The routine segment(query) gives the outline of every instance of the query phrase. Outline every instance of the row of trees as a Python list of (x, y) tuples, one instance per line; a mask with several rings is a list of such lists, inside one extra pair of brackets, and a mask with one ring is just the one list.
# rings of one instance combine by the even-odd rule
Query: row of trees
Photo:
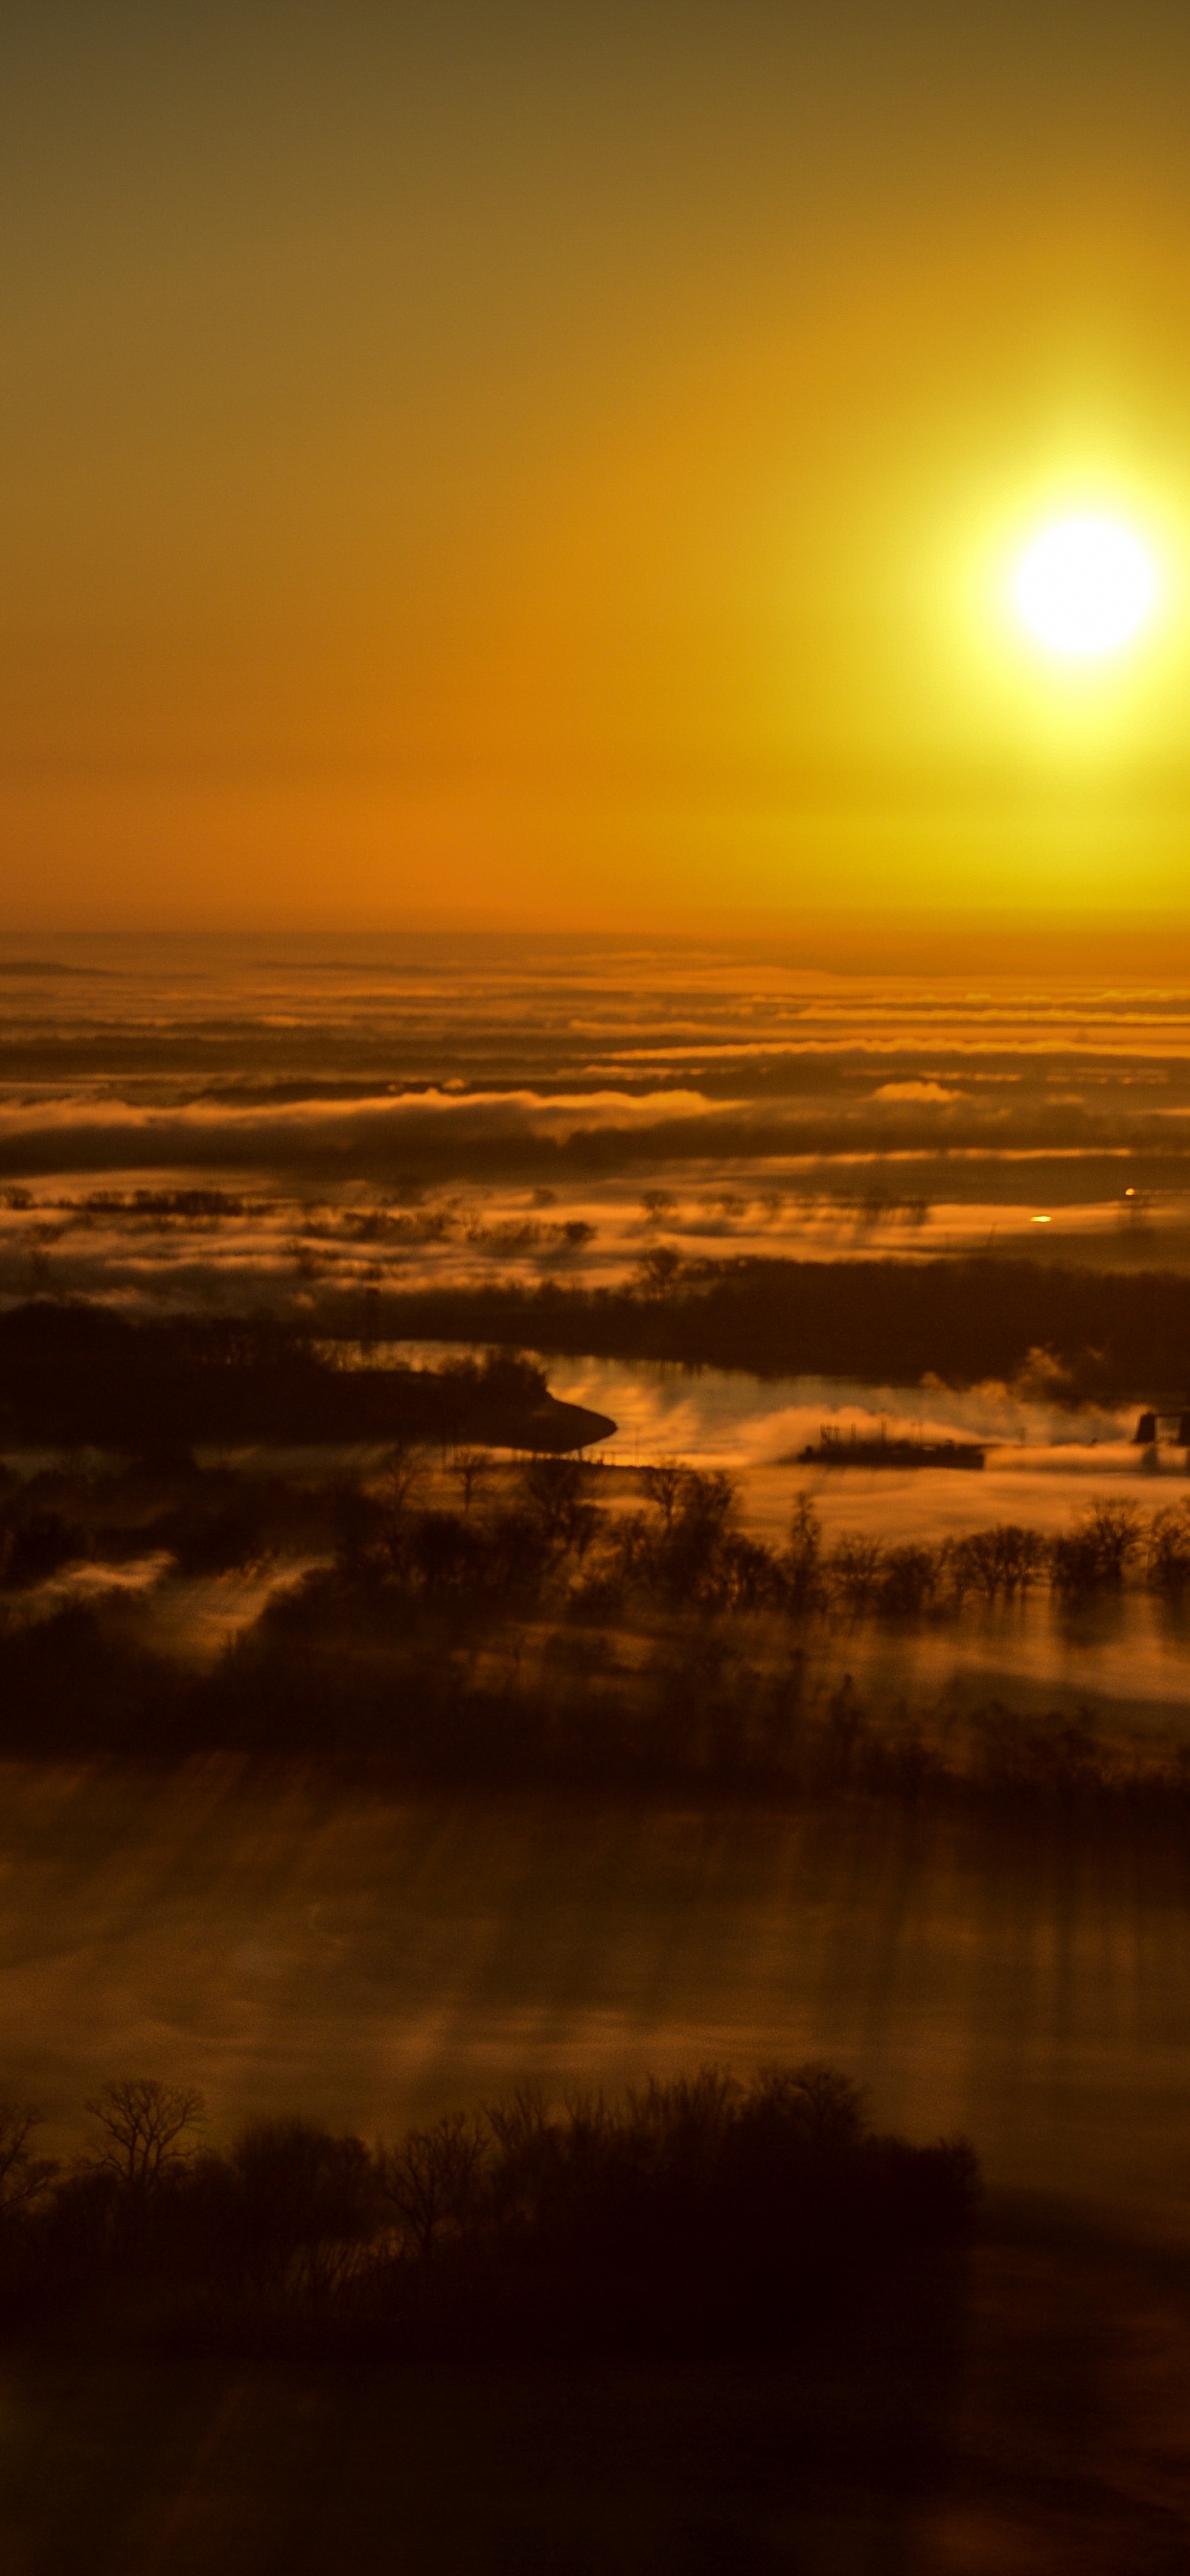
[(904, 2260), (966, 2240), (979, 2199), (976, 2158), (961, 2139), (919, 2148), (874, 2130), (856, 2087), (837, 2069), (808, 2065), (767, 2070), (748, 2083), (712, 2068), (693, 2078), (649, 2083), (617, 2101), (584, 2094), (557, 2105), (535, 2090), (410, 2131), (396, 2146), (326, 2130), (298, 2117), (252, 2123), (223, 2150), (205, 2142), (202, 2096), (146, 2078), (111, 2085), (88, 2106), (94, 2141), (66, 2168), (35, 2153), (36, 2119), (28, 2109), (0, 2107), (0, 2269), (11, 2317), (91, 2319), (100, 2332), (235, 2341), (277, 2328), (352, 2337), (389, 2350), (658, 2349), (789, 2339), (811, 2319)]
[(890, 1544), (845, 1532), (828, 1550), (814, 1508), (802, 1497), (796, 1505), (787, 1562), (790, 1589), (800, 1607), (824, 1610), (836, 1604), (854, 1615), (873, 1608), (896, 1615), (919, 1613), (932, 1607), (960, 1609), (970, 1597), (989, 1602), (1018, 1600), (1040, 1583), (1067, 1601), (1078, 1602), (1121, 1589), (1137, 1572), (1150, 1590), (1175, 1598), (1190, 1589), (1190, 1500), (1145, 1517), (1129, 1499), (1096, 1499), (1068, 1532), (1049, 1534), (1026, 1524), (1000, 1523), (936, 1543)]
[(486, 1617), (553, 1589), (577, 1607), (619, 1615), (638, 1606), (904, 1617), (961, 1610), (967, 1600), (1009, 1601), (1044, 1583), (1065, 1601), (1088, 1599), (1137, 1579), (1168, 1599), (1190, 1592), (1190, 1500), (1146, 1516), (1132, 1500), (1098, 1499), (1072, 1528), (1056, 1536), (1019, 1523), (1002, 1523), (937, 1543), (893, 1543), (847, 1531), (828, 1544), (817, 1509), (804, 1493), (795, 1503), (788, 1543), (776, 1551), (738, 1529), (732, 1478), (669, 1461), (639, 1471), (645, 1510), (609, 1513), (596, 1502), (602, 1476), (572, 1456), (534, 1457), (511, 1488), (488, 1450), (463, 1445), (451, 1456), (457, 1508), (425, 1507), (423, 1496), (431, 1453), (422, 1443), (394, 1443), (378, 1477), (302, 1486), (221, 1470), (200, 1471), (184, 1458), (153, 1473), (137, 1467), (99, 1479), (80, 1470), (0, 1483), (0, 1588), (27, 1590), (76, 1559), (166, 1552), (183, 1574), (215, 1573), (265, 1562), (274, 1549), (308, 1551), (334, 1544), (339, 1581), (388, 1585)]
[(774, 1550), (735, 1526), (737, 1490), (730, 1476), (669, 1461), (639, 1471), (646, 1511), (612, 1515), (592, 1501), (593, 1473), (571, 1458), (534, 1460), (511, 1501), (479, 1509), (491, 1464), (481, 1452), (463, 1451), (455, 1467), (463, 1499), (461, 1511), (417, 1510), (418, 1453), (404, 1449), (371, 1490), (353, 1489), (341, 1498), (338, 1567), (348, 1580), (396, 1583), (425, 1597), (448, 1592), (478, 1602), (525, 1595), (564, 1574), (571, 1606), (612, 1616), (637, 1603), (712, 1611), (773, 1610), (793, 1615), (882, 1613), (896, 1618), (961, 1610), (967, 1601), (1008, 1602), (1043, 1584), (1068, 1602), (1119, 1590), (1138, 1573), (1150, 1589), (1170, 1598), (1190, 1591), (1190, 1499), (1146, 1517), (1129, 1499), (1097, 1499), (1071, 1530), (1055, 1535), (1019, 1523), (1004, 1523), (934, 1543), (895, 1543), (846, 1531), (828, 1544), (819, 1513), (807, 1495), (797, 1497), (787, 1546)]
[(1190, 1763), (1176, 1737), (1098, 1726), (1092, 1713), (1040, 1706), (1026, 1714), (994, 1696), (961, 1707), (929, 1691), (908, 1703), (859, 1692), (834, 1660), (814, 1661), (803, 1623), (785, 1631), (722, 1618), (671, 1618), (622, 1634), (589, 1615), (508, 1619), (487, 1628), (442, 1598), (418, 1606), (407, 1593), (328, 1586), (288, 1597), (204, 1671), (137, 1646), (124, 1620), (82, 1603), (0, 1634), (0, 1757), (173, 1765), (214, 1749), (263, 1765), (312, 1764), (328, 1779), (367, 1779), (417, 1793), (546, 1788), (568, 1794), (812, 1802), (854, 1796), (926, 1803), (1052, 1828), (1184, 1838), (1190, 1801)]
[[(449, 1287), (390, 1293), (379, 1299), (377, 1329), (395, 1338), (420, 1336), (579, 1355), (645, 1359), (746, 1370), (754, 1374), (835, 1376), (881, 1385), (917, 1386), (928, 1376), (958, 1386), (1043, 1372), (1056, 1400), (1152, 1402), (1154, 1388), (1184, 1388), (1190, 1299), (1186, 1278), (1175, 1271), (1124, 1271), (1010, 1257), (810, 1261), (765, 1257), (690, 1259), (661, 1243), (646, 1255), (632, 1284), (611, 1288), (573, 1285)], [(351, 1333), (358, 1329), (350, 1302), (327, 1298), (323, 1329)]]
[[(11, 1592), (0, 1625), (0, 1755), (175, 1762), (213, 1748), (271, 1763), (299, 1759), (429, 1790), (542, 1785), (572, 1790), (818, 1799), (854, 1794), (1001, 1807), (1067, 1823), (1074, 1812), (1112, 1829), (1183, 1833), (1190, 1769), (1169, 1736), (1144, 1741), (1044, 1707), (1027, 1720), (994, 1703), (960, 1712), (930, 1692), (907, 1707), (861, 1697), (840, 1665), (853, 1624), (863, 1618), (948, 1620), (972, 1602), (1014, 1603), (1042, 1582), (1075, 1603), (1143, 1578), (1176, 1602), (1190, 1576), (1190, 1510), (1143, 1516), (1129, 1503), (1102, 1502), (1058, 1538), (1007, 1523), (935, 1546), (884, 1546), (853, 1532), (828, 1541), (808, 1499), (801, 1497), (786, 1545), (770, 1549), (737, 1528), (731, 1479), (670, 1464), (644, 1471), (641, 1507), (625, 1514), (599, 1507), (600, 1474), (564, 1459), (535, 1459), (515, 1481), (473, 1451), (457, 1461), (458, 1508), (422, 1508), (419, 1453), (400, 1450), (376, 1482), (321, 1491), (322, 1546), (338, 1530), (336, 1560), (272, 1595), (264, 1611), (214, 1663), (189, 1666), (148, 1644), (137, 1601), (70, 1600), (37, 1617)], [(209, 1563), (230, 1522), (201, 1533), (204, 1511), (232, 1512), (216, 1493), (193, 1495), (196, 1561)]]

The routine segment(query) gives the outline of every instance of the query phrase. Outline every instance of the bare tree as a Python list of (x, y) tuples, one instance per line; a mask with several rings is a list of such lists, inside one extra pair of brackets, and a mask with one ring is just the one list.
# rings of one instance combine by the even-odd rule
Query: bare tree
[(1097, 1550), (1103, 1578), (1109, 1584), (1120, 1583), (1143, 1545), (1144, 1534), (1140, 1511), (1130, 1499), (1115, 1497), (1095, 1501), (1086, 1517), (1086, 1529)]
[(194, 2143), (186, 2137), (205, 2120), (205, 2099), (196, 2089), (167, 2086), (154, 2079), (126, 2079), (108, 2086), (85, 2106), (105, 2134), (95, 2163), (115, 2175), (130, 2189), (144, 2190), (158, 2182), (164, 2172), (188, 2160), (194, 2151)]
[(823, 1556), (823, 1535), (820, 1517), (813, 1503), (804, 1493), (796, 1499), (792, 1517), (789, 1544), (784, 1561), (784, 1570), (790, 1607), (803, 1612), (819, 1607), (823, 1598), (822, 1560)]
[(853, 1615), (858, 1615), (866, 1608), (874, 1595), (883, 1570), (885, 1551), (881, 1542), (858, 1533), (843, 1533), (838, 1537), (827, 1561), (827, 1571), (831, 1589)]
[(395, 1522), (399, 1521), (418, 1484), (422, 1481), (425, 1471), (425, 1456), (421, 1447), (413, 1442), (399, 1441), (390, 1448), (385, 1457), (378, 1486), (378, 1495), (386, 1514)]
[(522, 1487), (525, 1498), (544, 1519), (551, 1523), (563, 1518), (580, 1496), (583, 1482), (582, 1461), (570, 1455), (547, 1453), (534, 1457), (524, 1473)]
[(43, 2190), (59, 2171), (57, 2159), (36, 2157), (29, 2152), (30, 2134), (41, 2122), (41, 2114), (29, 2106), (0, 2102), (0, 2217), (30, 2204)]
[(837, 2148), (849, 2145), (865, 2134), (868, 2126), (865, 2095), (847, 2074), (821, 2061), (810, 2061), (792, 2068), (762, 2067), (750, 2091), (752, 2114), (777, 2113), (816, 2144)]
[(1190, 1585), (1190, 1508), (1184, 1500), (1178, 1506), (1157, 1512), (1151, 1520), (1147, 1534), (1146, 1579), (1152, 1589), (1179, 1597)]
[(407, 1515), (412, 1497), (425, 1475), (426, 1461), (422, 1447), (410, 1442), (398, 1441), (387, 1452), (374, 1493), (377, 1522), (376, 1534), (394, 1572), (400, 1570), (408, 1534)]
[(455, 1474), (462, 1488), (464, 1514), (469, 1515), (474, 1495), (494, 1469), (495, 1462), (489, 1452), (475, 1448), (463, 1448), (456, 1451), (453, 1464)]
[(680, 1254), (670, 1245), (659, 1244), (644, 1254), (636, 1266), (633, 1283), (638, 1293), (653, 1299), (664, 1299), (680, 1278), (683, 1266)]
[(642, 1193), (641, 1202), (648, 1225), (656, 1225), (673, 1217), (677, 1212), (677, 1200), (663, 1189), (653, 1188)]
[(462, 2113), (445, 2114), (431, 2129), (411, 2132), (400, 2147), (386, 2154), (383, 2166), (385, 2195), (398, 2212), (405, 2234), (419, 2257), (429, 2258), (444, 2235), (458, 2233), (473, 2206), (480, 2170), (489, 2151), (489, 2133), (481, 2121)]
[(666, 1532), (670, 1528), (682, 1494), (688, 1471), (679, 1460), (668, 1458), (640, 1470), (640, 1485), (647, 1499), (660, 1514)]
[(360, 2274), (366, 2248), (381, 2224), (377, 2164), (362, 2141), (352, 2135), (334, 2136), (300, 2117), (259, 2121), (240, 2133), (227, 2160), (236, 2188), (245, 2276), (259, 2288), (288, 2285), (311, 2297), (326, 2299)]

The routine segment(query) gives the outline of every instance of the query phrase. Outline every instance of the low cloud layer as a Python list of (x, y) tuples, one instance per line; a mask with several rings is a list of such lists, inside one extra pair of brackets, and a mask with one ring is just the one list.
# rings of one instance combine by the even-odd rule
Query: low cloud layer
[(339, 949), (279, 959), (248, 943), (65, 943), (62, 960), (10, 958), (0, 1056), (0, 1295), (43, 1288), (212, 1302), (302, 1298), (314, 1283), (412, 1285), (485, 1278), (619, 1280), (659, 1244), (686, 1258), (775, 1251), (804, 1258), (881, 1250), (907, 1255), (991, 1244), (1125, 1261), (1190, 1258), (1190, 995), (1082, 989), (1050, 994), (822, 974), (788, 965), (646, 946), (560, 949), (510, 941), (382, 943), (354, 962)]

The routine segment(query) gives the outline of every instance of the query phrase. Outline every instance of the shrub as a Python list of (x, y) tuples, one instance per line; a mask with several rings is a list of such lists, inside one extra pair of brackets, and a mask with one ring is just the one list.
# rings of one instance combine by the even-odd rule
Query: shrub
[(877, 1596), (884, 1568), (885, 1556), (881, 1542), (856, 1534), (845, 1534), (837, 1540), (826, 1562), (826, 1576), (829, 1594), (854, 1617), (867, 1609)]
[(971, 1590), (990, 1601), (1026, 1592), (1047, 1563), (1047, 1544), (1040, 1531), (1016, 1524), (997, 1524), (983, 1531), (972, 1533), (950, 1543), (945, 1553), (945, 1564), (953, 1594), (960, 1604)]
[(1183, 1502), (1180, 1506), (1159, 1511), (1150, 1522), (1146, 1544), (1145, 1568), (1146, 1580), (1151, 1589), (1171, 1597), (1180, 1597), (1190, 1586), (1190, 1503)]
[(1096, 1502), (1073, 1532), (1056, 1537), (1050, 1545), (1050, 1573), (1055, 1590), (1069, 1598), (1087, 1597), (1098, 1591), (1119, 1589), (1144, 1540), (1138, 1507), (1126, 1500), (1109, 1499)]
[(803, 1615), (824, 1607), (826, 1591), (823, 1563), (823, 1536), (820, 1516), (807, 1496), (798, 1495), (792, 1518), (788, 1545), (781, 1563), (787, 1605), (795, 1614)]
[(876, 1598), (879, 1609), (885, 1614), (904, 1617), (920, 1616), (936, 1597), (941, 1569), (937, 1552), (927, 1546), (908, 1543), (888, 1550), (879, 1571)]

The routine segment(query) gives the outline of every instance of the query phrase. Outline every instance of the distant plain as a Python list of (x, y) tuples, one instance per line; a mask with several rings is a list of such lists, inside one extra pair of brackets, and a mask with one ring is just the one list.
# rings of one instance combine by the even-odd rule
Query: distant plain
[[(646, 1510), (641, 1471), (667, 1459), (735, 1480), (730, 1530), (780, 1553), (799, 1497), (817, 1514), (823, 1544), (945, 1549), (1000, 1523), (1029, 1526), (1047, 1547), (1115, 1498), (1148, 1525), (1190, 1501), (1184, 1452), (1134, 1443), (1140, 1407), (1190, 1400), (1177, 1375), (1182, 1296), (1190, 1325), (1190, 990), (854, 975), (811, 960), (648, 943), (395, 939), (6, 941), (0, 960), (0, 1302), (99, 1300), (127, 1317), (274, 1318), (348, 1365), (434, 1365), (524, 1333), (555, 1395), (613, 1418), (581, 1488), (615, 1530)], [(1134, 2565), (1163, 2567), (1127, 2435), (1186, 2328), (1173, 2273), (1190, 2243), (1190, 1885), (1180, 1836), (1052, 1792), (1012, 1810), (849, 1788), (802, 1793), (403, 1785), (394, 1774), (199, 1746), (162, 1762), (76, 1744), (41, 1760), (24, 1743), (0, 1762), (0, 2047), (8, 2090), (41, 2106), (53, 2150), (77, 2146), (83, 2101), (112, 2076), (140, 2069), (205, 2091), (213, 2134), (293, 2110), (371, 2136), (527, 2081), (617, 2089), (648, 2074), (824, 2056), (868, 2086), (881, 2116), (916, 2138), (964, 2129), (979, 2147), (1002, 2234), (980, 2250), (966, 2397), (976, 2450), (1002, 2415), (1015, 2334), (1083, 2299), (1128, 2317), (1136, 2385), (1085, 2401), (1114, 2410)], [(834, 1605), (800, 1627), (692, 1613), (693, 1650), (803, 1671), (808, 1706), (860, 1707), (889, 1740), (1016, 1722), (1082, 1760), (1181, 1759), (1190, 1704), (1190, 1633), (1182, 1593), (1147, 1581), (1143, 1545), (1127, 1581), (1083, 1598), (1046, 1585), (899, 1618)], [(645, 1325), (756, 1264), (893, 1264), (899, 1278), (977, 1257), (1154, 1294), (1166, 1323), (1160, 1372), (1144, 1347), (1021, 1348), (1009, 1365), (826, 1371), (796, 1345), (763, 1353), (700, 1369), (618, 1348), (629, 1310)], [(4, 1597), (8, 1636), (86, 1605), (191, 1685), (334, 1554), (321, 1521), (313, 1536), (203, 1569), (156, 1544), (77, 1555)], [(865, 2529), (827, 2498), (811, 2564), (934, 2567), (1035, 2564), (980, 2452), (976, 2503), (875, 2505)], [(386, 1444), (198, 1443), (186, 1472), (279, 1492), (383, 1481)], [(160, 2442), (197, 2445), (187, 2547), (218, 2525), (234, 2558), (239, 2421), (224, 2388), (197, 2381)], [(829, 1470), (796, 1461), (822, 1430), (881, 1426), (986, 1445), (980, 1472)], [(77, 1512), (122, 1462), (1, 1441), (14, 1493)], [(520, 1683), (543, 1657), (564, 1709), (572, 1670), (537, 1612), (498, 1648)], [(281, 2461), (292, 2444), (291, 2406), (327, 2407), (258, 2378), (238, 2402)], [(623, 2564), (677, 2512), (662, 2471), (624, 2512)], [(503, 2505), (517, 2565), (554, 2563), (511, 2463)], [(9, 2389), (54, 2477), (56, 2390), (27, 2376)], [(419, 1460), (418, 1512), (458, 1514), (458, 1466), (447, 1445)], [(1096, 2508), (1069, 2500), (1053, 2520), (1054, 2566), (1085, 2565)], [(1153, 2246), (1169, 2301), (1149, 2382), (1136, 2338)], [(57, 2565), (45, 2507), (23, 2491), (5, 2507), (39, 2565)], [(460, 2505), (457, 2565), (505, 2564), (477, 2505)], [(1085, 2258), (1021, 2250), (1058, 2213), (1100, 2245)], [(109, 2563), (157, 2565), (112, 2490)], [(488, 1472), (489, 1506), (516, 1513), (525, 1461), (505, 1451)], [(79, 2443), (101, 2396), (79, 2384), (66, 2406)], [(722, 2498), (721, 2531), (741, 2531), (739, 2498)], [(497, 2492), (477, 2453), (474, 2494)]]

